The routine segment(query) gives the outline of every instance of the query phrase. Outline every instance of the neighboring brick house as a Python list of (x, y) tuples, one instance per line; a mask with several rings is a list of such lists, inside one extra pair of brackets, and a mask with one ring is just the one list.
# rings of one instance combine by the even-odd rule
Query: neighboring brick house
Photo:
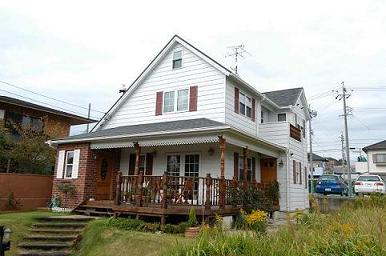
[(13, 98), (5, 96), (0, 96), (0, 125), (7, 127), (17, 136), (17, 131), (13, 130), (12, 124), (16, 124), (27, 128), (31, 128), (42, 132), (52, 138), (59, 138), (68, 136), (70, 133), (70, 127), (73, 125), (78, 125), (90, 123), (96, 121), (87, 118), (43, 106)]

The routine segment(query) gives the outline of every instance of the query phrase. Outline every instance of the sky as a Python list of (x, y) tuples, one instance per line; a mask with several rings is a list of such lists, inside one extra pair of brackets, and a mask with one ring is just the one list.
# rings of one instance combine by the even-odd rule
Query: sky
[[(319, 114), (313, 120), (314, 142), (314, 152), (322, 156), (341, 157), (340, 135), (343, 127), (342, 102), (335, 98), (336, 94), (333, 90), (340, 90), (343, 80), (351, 95), (347, 100), (348, 105), (353, 109), (348, 121), (349, 127), (350, 147), (360, 148), (382, 140), (386, 139), (386, 72), (386, 2), (379, 0), (355, 1), (328, 1), (223, 1), (107, 1), (0, 1), (0, 80), (30, 90), (29, 92), (0, 82), (0, 95), (6, 95), (26, 100), (31, 99), (38, 103), (86, 115), (88, 103), (92, 104), (92, 117), (98, 119), (119, 97), (118, 90), (122, 84), (130, 85), (133, 81), (175, 33), (179, 35), (227, 67), (234, 65), (233, 60), (226, 56), (230, 46), (243, 44), (248, 53), (239, 62), (239, 75), (261, 92), (296, 87), (304, 87), (309, 105)], [(63, 100), (74, 105), (53, 101), (47, 97)], [(359, 154), (352, 151), (353, 159)], [(84, 129), (78, 127), (74, 132)], [(45, 96), (35, 95), (32, 91)]]

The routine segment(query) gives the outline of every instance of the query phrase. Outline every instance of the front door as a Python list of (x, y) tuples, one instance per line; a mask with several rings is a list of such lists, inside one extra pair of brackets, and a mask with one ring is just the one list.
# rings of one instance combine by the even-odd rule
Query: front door
[(112, 200), (111, 196), (112, 174), (113, 162), (111, 154), (102, 152), (98, 154), (96, 164), (96, 200)]
[(269, 183), (273, 182), (277, 180), (277, 162), (276, 158), (267, 158), (265, 159), (261, 159), (261, 182), (264, 183)]

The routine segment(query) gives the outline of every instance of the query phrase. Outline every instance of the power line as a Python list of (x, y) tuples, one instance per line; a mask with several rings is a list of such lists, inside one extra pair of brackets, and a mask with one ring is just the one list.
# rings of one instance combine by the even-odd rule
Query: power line
[[(22, 87), (8, 82), (2, 81), (0, 79), (0, 83), (2, 83), (12, 87), (18, 88), (18, 89), (26, 91), (42, 97), (49, 99), (66, 104), (76, 107), (82, 108), (83, 109), (88, 110), (88, 107), (86, 107), (75, 104), (58, 99), (48, 96), (33, 91)], [(93, 111), (91, 108), (91, 111), (96, 112), (98, 112), (102, 114), (105, 114), (105, 112), (94, 109)]]
[[(13, 95), (29, 100), (33, 102), (35, 102), (49, 106), (54, 108), (55, 109), (59, 109), (66, 112), (70, 112), (70, 113), (82, 116), (84, 116), (84, 114), (79, 112), (74, 111), (66, 109), (56, 106), (43, 102), (27, 97), (22, 95), (5, 90), (4, 89), (0, 89), (0, 91), (2, 91), (10, 94)], [(96, 117), (92, 116), (93, 119), (99, 119), (99, 117)]]

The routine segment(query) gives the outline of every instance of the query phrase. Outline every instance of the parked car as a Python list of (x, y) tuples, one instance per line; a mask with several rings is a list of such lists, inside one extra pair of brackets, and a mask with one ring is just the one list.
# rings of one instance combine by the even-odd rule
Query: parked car
[(354, 190), (357, 195), (359, 194), (380, 193), (385, 194), (385, 183), (379, 175), (374, 175), (366, 174), (364, 175), (360, 175), (354, 184)]
[(347, 195), (348, 193), (348, 187), (341, 176), (337, 175), (323, 175), (319, 177), (319, 178), (316, 185), (316, 190), (315, 188), (316, 193), (320, 193), (325, 195), (328, 194), (334, 194)]

